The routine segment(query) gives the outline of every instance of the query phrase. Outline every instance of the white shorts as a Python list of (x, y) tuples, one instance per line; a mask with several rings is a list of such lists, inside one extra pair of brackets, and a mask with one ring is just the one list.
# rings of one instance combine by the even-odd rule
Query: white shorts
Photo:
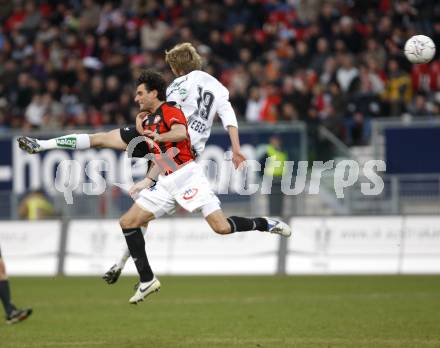
[(220, 201), (212, 190), (201, 166), (193, 161), (167, 176), (160, 175), (155, 186), (151, 188), (142, 190), (135, 202), (142, 208), (152, 213), (157, 218), (165, 214), (173, 214), (177, 203), (189, 212), (201, 211), (205, 217), (215, 211), (220, 209)]

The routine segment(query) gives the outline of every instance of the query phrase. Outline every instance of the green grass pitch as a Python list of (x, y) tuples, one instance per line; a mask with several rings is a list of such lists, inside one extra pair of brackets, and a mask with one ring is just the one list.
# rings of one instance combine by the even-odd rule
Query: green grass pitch
[(29, 305), (35, 309), (31, 319), (16, 325), (0, 324), (0, 347), (57, 347), (105, 348), (144, 347), (199, 347), (203, 348), (230, 347), (280, 348), (287, 347), (440, 347), (440, 276), (337, 276), (253, 277), (161, 277), (162, 287), (160, 292), (152, 295), (139, 305), (128, 305), (128, 299), (133, 293), (135, 278), (123, 277), (117, 284), (110, 286), (97, 277), (11, 278), (14, 301), (21, 306)]

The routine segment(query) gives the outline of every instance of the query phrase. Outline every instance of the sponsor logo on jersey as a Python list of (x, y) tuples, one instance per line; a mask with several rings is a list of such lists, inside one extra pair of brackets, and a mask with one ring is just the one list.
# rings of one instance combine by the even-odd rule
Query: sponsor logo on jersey
[(58, 147), (70, 149), (75, 149), (76, 147), (76, 138), (72, 137), (69, 137), (65, 138), (60, 138), (56, 139), (56, 143)]
[(196, 188), (193, 188), (186, 190), (183, 195), (183, 199), (185, 200), (189, 200), (191, 199), (198, 193), (198, 189)]

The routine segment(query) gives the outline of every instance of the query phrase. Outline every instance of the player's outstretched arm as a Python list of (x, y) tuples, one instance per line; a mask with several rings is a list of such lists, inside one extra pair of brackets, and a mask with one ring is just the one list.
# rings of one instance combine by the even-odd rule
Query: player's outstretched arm
[(242, 154), (240, 144), (238, 130), (238, 128), (233, 126), (229, 126), (227, 127), (231, 143), (232, 155), (232, 159), (234, 166), (236, 169), (240, 167), (246, 161), (246, 157)]
[(71, 134), (46, 140), (42, 140), (23, 136), (17, 139), (20, 148), (28, 153), (32, 154), (55, 149), (80, 150), (91, 148), (109, 148), (119, 150), (124, 150), (127, 148), (127, 144), (122, 140), (120, 133), (120, 129), (116, 129), (111, 131), (92, 134)]
[(231, 147), (233, 155), (232, 159), (235, 169), (239, 168), (246, 160), (245, 156), (241, 152), (239, 137), (238, 126), (237, 118), (234, 110), (229, 100), (228, 94), (222, 97), (224, 98), (220, 98), (218, 107), (217, 112), (222, 122), (224, 128), (228, 131), (231, 143)]
[(144, 131), (144, 135), (152, 139), (153, 141), (158, 142), (178, 142), (187, 139), (188, 136), (186, 126), (182, 124), (181, 124), (176, 123), (171, 126), (171, 128), (168, 132), (160, 133), (161, 134), (148, 130)]

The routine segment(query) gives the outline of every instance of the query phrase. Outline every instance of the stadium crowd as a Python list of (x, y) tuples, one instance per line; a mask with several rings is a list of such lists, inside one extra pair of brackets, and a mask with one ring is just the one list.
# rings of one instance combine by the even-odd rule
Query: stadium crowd
[(133, 122), (137, 108), (133, 101), (133, 81), (143, 67), (151, 67), (161, 70), (169, 82), (174, 78), (164, 61), (164, 51), (179, 42), (188, 41), (194, 43), (207, 62), (205, 70), (218, 78), (229, 88), (231, 101), (241, 121), (253, 123), (303, 120), (312, 128), (322, 124), (349, 145), (367, 144), (370, 131), (370, 120), (375, 117), (410, 115), (414, 117), (438, 117), (440, 113), (440, 65), (438, 49), (435, 61), (427, 65), (411, 66), (403, 56), (403, 45), (407, 38), (416, 33), (430, 35), (438, 46), (440, 42), (440, 2), (433, 0), (373, 0), (369, 1), (333, 0), (228, 0), (220, 1), (184, 0), (147, 1), (137, 0), (107, 1), (82, 0), (58, 1), (0, 1), (0, 133), (13, 128), (28, 129), (123, 125)]

